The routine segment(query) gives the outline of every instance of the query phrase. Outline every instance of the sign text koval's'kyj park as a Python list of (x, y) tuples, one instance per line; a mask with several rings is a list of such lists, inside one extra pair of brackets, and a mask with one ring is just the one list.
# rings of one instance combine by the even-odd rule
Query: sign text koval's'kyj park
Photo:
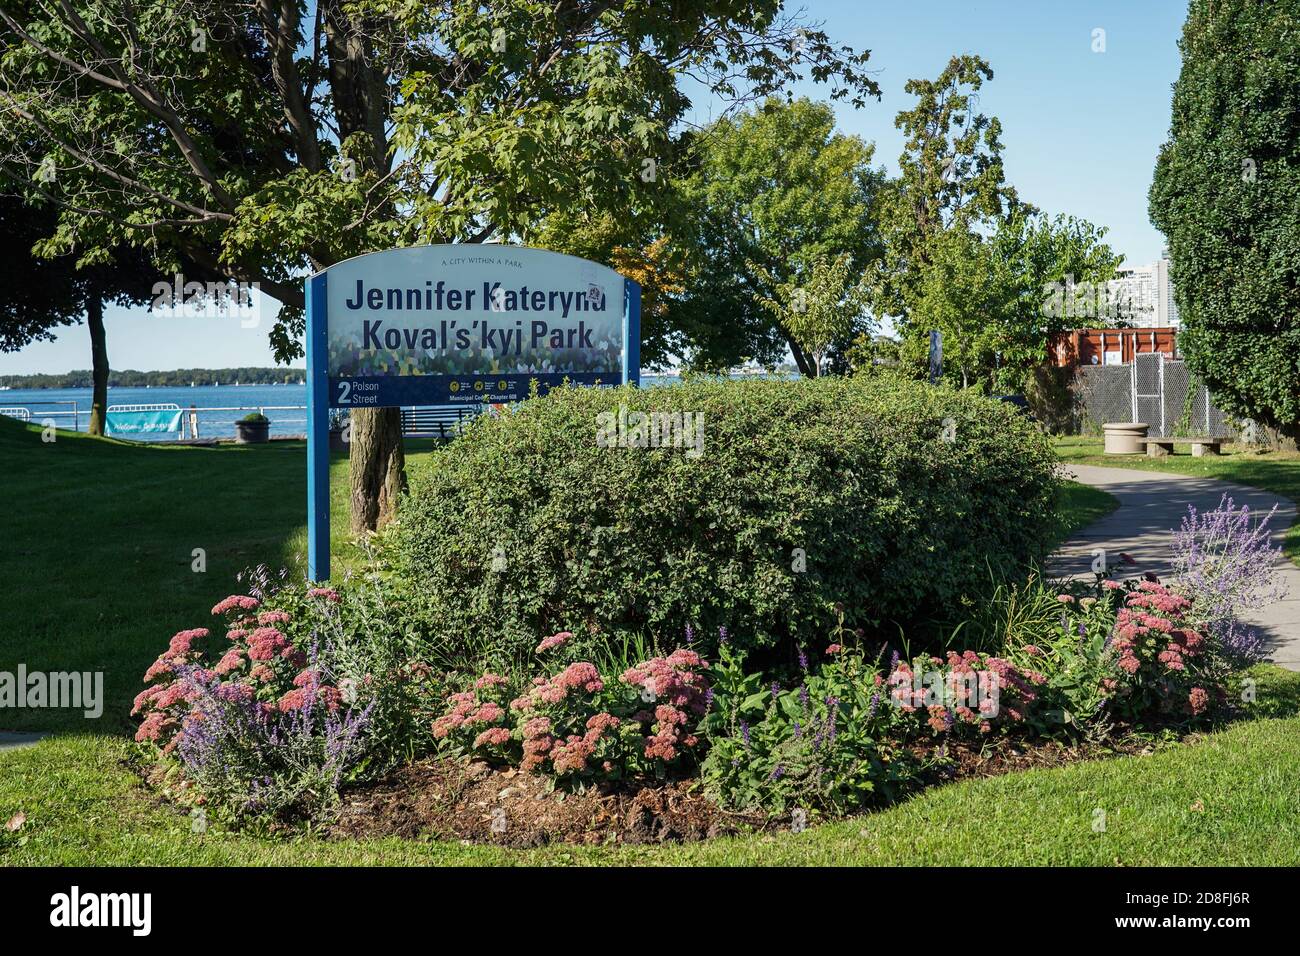
[(640, 287), (599, 263), (544, 250), (499, 244), (455, 244), (403, 248), (363, 255), (332, 266), (307, 280), (307, 351), (309, 423), (309, 575), (312, 580), (328, 579), (328, 421), (330, 408), (506, 403), (527, 398), (534, 380), (541, 391), (566, 382), (589, 387), (639, 382)]

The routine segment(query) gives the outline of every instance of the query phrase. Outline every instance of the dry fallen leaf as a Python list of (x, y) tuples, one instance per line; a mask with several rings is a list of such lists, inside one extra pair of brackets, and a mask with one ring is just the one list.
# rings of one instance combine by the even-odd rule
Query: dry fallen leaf
[(10, 818), (5, 825), (6, 832), (17, 832), (23, 825), (26, 821), (26, 814), (20, 811)]
[(1205, 812), (1205, 806), (1202, 800), (1198, 799), (1190, 806), (1190, 810), (1194, 812)]

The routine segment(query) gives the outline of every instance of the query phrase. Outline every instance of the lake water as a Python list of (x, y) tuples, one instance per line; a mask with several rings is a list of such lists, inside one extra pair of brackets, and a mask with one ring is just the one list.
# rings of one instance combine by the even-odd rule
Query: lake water
[[(235, 432), (234, 421), (251, 412), (261, 410), (270, 420), (270, 434), (275, 437), (300, 436), (306, 433), (306, 386), (301, 384), (245, 385), (223, 384), (219, 386), (108, 388), (109, 405), (163, 404), (172, 402), (184, 409), (194, 406), (198, 409), (200, 438), (232, 438)], [(0, 391), (0, 408), (27, 408), (34, 423), (50, 418), (60, 428), (72, 429), (75, 410), (76, 430), (85, 430), (91, 405), (91, 389), (73, 389), (13, 389)], [(647, 387), (679, 381), (676, 377), (645, 375), (641, 383)], [(166, 440), (166, 435), (148, 435), (149, 440)]]
[[(199, 411), (199, 438), (230, 438), (235, 435), (234, 420), (261, 409), (270, 420), (272, 436), (304, 435), (306, 431), (306, 385), (223, 385), (216, 386), (108, 388), (109, 405), (163, 404), (172, 402), (185, 410), (194, 405)], [(48, 417), (60, 428), (73, 429), (73, 410), (77, 412), (77, 430), (86, 430), (91, 404), (91, 390), (87, 388), (72, 389), (12, 389), (0, 392), (0, 407), (26, 407), (33, 422), (43, 421)], [(149, 435), (150, 440), (167, 440), (165, 435)], [(235, 409), (239, 410), (206, 411), (204, 409)]]

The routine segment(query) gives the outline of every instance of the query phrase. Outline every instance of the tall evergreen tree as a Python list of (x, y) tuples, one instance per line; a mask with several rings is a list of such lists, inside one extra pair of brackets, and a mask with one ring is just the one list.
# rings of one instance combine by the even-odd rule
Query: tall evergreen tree
[(1176, 302), (1181, 322), (1180, 347), (1193, 371), (1202, 377), (1220, 403), (1236, 413), (1275, 427), (1293, 439), (1300, 438), (1300, 0), (1192, 0), (1180, 43), (1183, 64), (1174, 91), (1169, 138), (1160, 152), (1149, 197), (1152, 222), (1168, 237)]

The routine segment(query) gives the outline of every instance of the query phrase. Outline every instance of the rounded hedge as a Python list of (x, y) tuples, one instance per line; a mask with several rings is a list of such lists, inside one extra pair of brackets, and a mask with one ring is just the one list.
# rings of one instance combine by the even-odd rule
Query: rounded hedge
[[(817, 380), (696, 381), (651, 389), (557, 389), (498, 417), (480, 418), (416, 475), (384, 545), (390, 567), (418, 594), (428, 626), (452, 646), (524, 654), (543, 636), (564, 630), (602, 642), (647, 638), (670, 646), (679, 643), (689, 625), (707, 650), (723, 626), (738, 644), (787, 650), (826, 635), (842, 603), (848, 626), (888, 629), (938, 619), (1042, 554), (1056, 494), (1055, 459), (1045, 436), (1013, 408), (995, 401), (893, 378), (825, 378)], [(643, 439), (663, 445), (665, 418), (677, 412), (703, 428), (700, 447), (635, 447)], [(637, 412), (660, 414), (639, 425)]]

